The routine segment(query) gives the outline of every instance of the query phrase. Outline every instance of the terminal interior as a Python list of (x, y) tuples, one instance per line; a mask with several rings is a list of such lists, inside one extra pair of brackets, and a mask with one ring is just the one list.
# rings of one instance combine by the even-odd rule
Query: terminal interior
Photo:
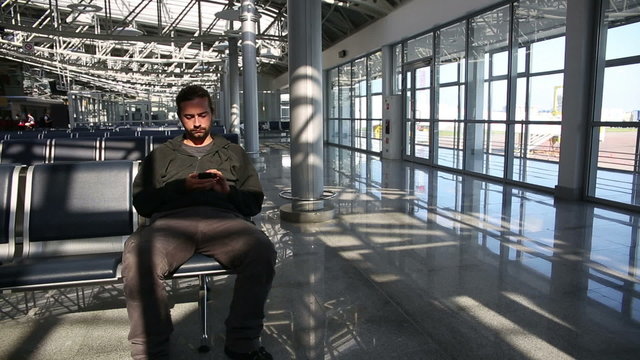
[[(276, 277), (268, 300), (262, 342), (276, 359), (635, 359), (640, 356), (640, 106), (635, 87), (640, 77), (640, 0), (521, 0), (517, 1), (347, 0), (303, 0), (312, 11), (304, 12), (284, 0), (202, 1), (142, 1), (11, 0), (0, 3), (0, 166), (18, 170), (22, 187), (30, 169), (44, 163), (139, 161), (159, 144), (183, 132), (175, 111), (175, 94), (186, 84), (199, 83), (211, 91), (216, 110), (214, 132), (234, 140), (250, 152), (266, 194), (262, 212), (252, 219), (272, 240), (277, 250)], [(0, 293), (0, 359), (128, 359), (127, 317), (121, 281), (35, 288), (3, 287)], [(208, 352), (200, 352), (199, 278), (167, 279), (174, 328), (171, 359), (224, 359), (224, 323), (233, 286), (233, 273), (209, 277)], [(10, 218), (4, 207), (1, 224), (11, 221), (10, 234), (0, 233), (0, 269), (28, 260), (24, 218)], [(296, 203), (291, 193), (316, 191), (321, 186), (317, 204), (333, 211), (330, 219), (293, 222), (282, 219), (282, 207)], [(322, 74), (298, 87), (291, 67), (299, 63)], [(315, 26), (322, 30), (301, 46), (290, 33), (309, 31)], [(25, 214), (24, 189), (10, 200)], [(299, 159), (315, 159), (312, 173), (300, 170), (309, 164)], [(308, 145), (306, 136), (321, 144), (320, 150)], [(36, 126), (26, 126), (27, 113), (35, 118)], [(317, 125), (321, 130), (311, 136), (305, 129)]]

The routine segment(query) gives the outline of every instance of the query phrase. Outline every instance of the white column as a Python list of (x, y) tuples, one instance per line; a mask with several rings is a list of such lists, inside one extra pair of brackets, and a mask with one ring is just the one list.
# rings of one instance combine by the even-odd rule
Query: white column
[(321, 26), (321, 0), (299, 0), (288, 2), (288, 18), (290, 107), (291, 121), (290, 125), (292, 166), (291, 173), (293, 202), (292, 207), (293, 211), (312, 211), (324, 208), (324, 203), (321, 199), (324, 185), (323, 158), (323, 136), (322, 63)]
[(229, 37), (228, 41), (229, 47), (228, 46), (229, 54), (229, 69), (228, 73), (229, 81), (228, 88), (229, 86), (229, 99), (230, 103), (229, 116), (230, 116), (229, 123), (229, 127), (228, 132), (240, 134), (239, 126), (240, 124), (240, 108), (239, 85), (238, 54), (237, 38), (233, 37)]
[(558, 182), (556, 189), (556, 197), (564, 199), (578, 200), (583, 197), (586, 185), (585, 168), (585, 163), (588, 156), (588, 130), (590, 119), (592, 81), (593, 65), (593, 56), (597, 49), (597, 43), (595, 37), (595, 26), (593, 22), (597, 10), (595, 6), (586, 6), (582, 0), (568, 0), (567, 5), (566, 35), (564, 89), (572, 89), (564, 92), (562, 110), (562, 122)]
[(256, 15), (255, 0), (243, 0), (241, 8), (242, 36), (243, 84), (243, 110), (245, 149), (248, 154), (257, 154), (259, 150), (258, 137), (257, 71), (256, 50), (256, 25), (257, 19)]

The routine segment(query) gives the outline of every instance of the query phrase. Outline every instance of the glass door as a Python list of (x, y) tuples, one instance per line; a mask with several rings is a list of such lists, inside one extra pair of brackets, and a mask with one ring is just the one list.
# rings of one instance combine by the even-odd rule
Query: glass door
[(405, 67), (405, 106), (405, 158), (416, 161), (427, 162), (431, 159), (431, 154), (432, 102), (432, 71), (431, 60), (430, 58)]

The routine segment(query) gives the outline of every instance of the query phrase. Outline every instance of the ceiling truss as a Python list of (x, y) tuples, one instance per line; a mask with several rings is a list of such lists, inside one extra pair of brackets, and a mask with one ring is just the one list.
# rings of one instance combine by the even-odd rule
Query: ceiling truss
[[(238, 40), (240, 23), (232, 16), (239, 13), (240, 0), (5, 0), (0, 6), (0, 25), (3, 29), (0, 45), (0, 57), (25, 64), (31, 69), (40, 69), (39, 74), (59, 79), (69, 86), (92, 86), (124, 93), (130, 96), (146, 96), (150, 92), (170, 91), (187, 83), (197, 83), (216, 88), (219, 84), (220, 74), (225, 71), (225, 43)], [(387, 14), (400, 4), (401, 0), (326, 0), (322, 2), (323, 48), (328, 47), (359, 29)], [(287, 68), (287, 0), (255, 0), (259, 15), (257, 40), (260, 54), (269, 54), (258, 58), (259, 71), (274, 76), (284, 73)], [(215, 17), (220, 11), (232, 15), (231, 20), (225, 16)]]

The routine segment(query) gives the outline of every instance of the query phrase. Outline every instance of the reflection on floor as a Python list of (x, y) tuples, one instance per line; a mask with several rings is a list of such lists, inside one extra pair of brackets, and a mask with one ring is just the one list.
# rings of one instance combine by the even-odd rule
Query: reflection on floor
[[(325, 148), (325, 186), (338, 194), (332, 201), (338, 213), (333, 221), (305, 226), (280, 223), (278, 208), (287, 201), (277, 195), (290, 185), (290, 158), (286, 144), (264, 144), (257, 165), (267, 196), (262, 214), (253, 220), (272, 238), (278, 250), (277, 275), (268, 304), (263, 344), (279, 359), (634, 359), (640, 358), (640, 283), (638, 239), (640, 232), (640, 216), (584, 203), (555, 202), (551, 196), (436, 170), (400, 161), (391, 161), (335, 147)], [(123, 359), (127, 357), (127, 319), (120, 285), (0, 295), (0, 359)], [(167, 284), (172, 293), (175, 332), (172, 339), (174, 359), (222, 359), (223, 323), (234, 277), (217, 278), (213, 290), (211, 330), (214, 348), (210, 354), (197, 354), (198, 334), (196, 284), (191, 280)]]

